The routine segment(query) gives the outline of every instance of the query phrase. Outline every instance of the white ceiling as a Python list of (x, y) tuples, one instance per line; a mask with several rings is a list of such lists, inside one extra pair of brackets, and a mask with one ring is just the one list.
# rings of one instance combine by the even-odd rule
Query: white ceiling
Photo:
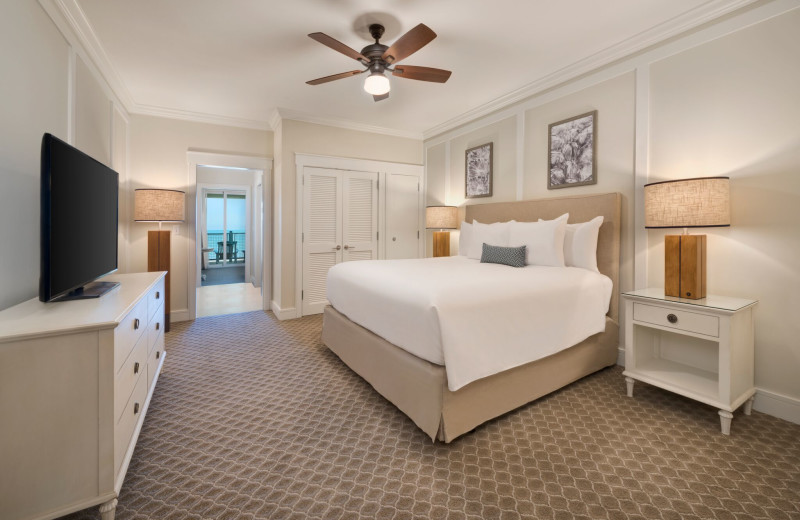
[[(493, 100), (552, 76), (565, 67), (595, 66), (716, 17), (746, 2), (713, 0), (307, 0), (72, 0), (94, 31), (97, 56), (106, 54), (110, 69), (133, 112), (156, 113), (160, 111), (181, 117), (229, 119), (267, 124), (276, 108), (325, 120), (368, 125), (421, 135)], [(315, 86), (305, 85), (307, 80), (360, 68), (358, 63), (306, 37), (308, 33), (321, 31), (357, 50), (372, 42), (365, 27), (376, 20), (388, 28), (381, 42), (388, 45), (418, 23), (426, 23), (439, 37), (402, 63), (453, 70), (452, 78), (443, 85), (393, 77), (390, 99), (376, 103), (362, 89), (364, 75)]]

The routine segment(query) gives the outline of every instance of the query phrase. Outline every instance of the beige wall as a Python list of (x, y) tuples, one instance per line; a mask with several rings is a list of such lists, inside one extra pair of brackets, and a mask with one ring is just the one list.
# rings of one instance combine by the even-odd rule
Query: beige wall
[[(186, 212), (194, 212), (195, 202), (193, 195), (195, 186), (188, 186), (188, 174), (187, 151), (198, 151), (243, 155), (272, 156), (273, 132), (175, 120), (151, 116), (133, 115), (130, 124), (130, 138), (129, 201), (132, 206), (133, 190), (140, 188), (159, 188), (187, 190)], [(194, 284), (188, 280), (187, 227), (185, 223), (179, 226), (180, 234), (172, 236), (171, 261), (171, 308), (173, 313), (185, 312), (188, 307), (188, 290), (194, 290)], [(157, 224), (147, 223), (131, 223), (130, 228), (129, 255), (129, 271), (147, 271), (147, 230), (157, 229)]]
[[(634, 73), (628, 73), (523, 112), (524, 132), (521, 169), (517, 168), (518, 135), (516, 115), (449, 139), (450, 169), (447, 173), (442, 159), (444, 142), (428, 149), (428, 203), (445, 203), (449, 205), (475, 204), (517, 200), (518, 174), (522, 177), (522, 199), (556, 197), (574, 194), (620, 192), (623, 196), (621, 287), (624, 291), (633, 287), (633, 231), (632, 220), (634, 177)], [(598, 184), (555, 190), (547, 190), (547, 129), (549, 124), (591, 110), (598, 110), (597, 138), (598, 142)], [(465, 149), (493, 141), (493, 197), (465, 200)], [(451, 251), (458, 251), (458, 232), (452, 232)]]
[[(502, 149), (504, 157), (495, 156), (495, 197), (466, 203), (515, 199), (509, 186), (522, 174), (522, 199), (619, 190), (623, 195), (621, 290), (633, 289), (635, 279), (648, 286), (663, 286), (663, 232), (633, 225), (644, 214), (635, 199), (646, 181), (719, 175), (731, 176), (732, 227), (700, 230), (708, 235), (708, 288), (711, 293), (759, 299), (755, 315), (757, 408), (800, 423), (800, 321), (794, 316), (800, 307), (800, 107), (796, 88), (800, 83), (800, 8), (759, 22), (753, 13), (743, 13), (739, 31), (710, 27), (605, 68), (504, 109), (501, 115), (489, 115), (464, 125), (470, 132), (455, 129), (426, 141), (428, 203), (462, 204), (463, 200), (463, 152), (466, 147), (494, 139), (496, 155)], [(598, 110), (598, 185), (551, 191), (546, 189), (547, 124), (592, 110)], [(524, 117), (524, 144), (521, 152), (515, 145), (519, 138), (510, 121)], [(519, 152), (524, 157), (522, 170), (515, 175), (511, 168), (497, 163), (506, 159), (512, 161)], [(450, 163), (448, 172), (443, 158), (449, 145)], [(644, 252), (635, 262), (634, 250)]]
[(283, 311), (295, 307), (295, 278), (297, 261), (295, 253), (296, 172), (295, 163), (295, 153), (301, 153), (415, 164), (423, 164), (423, 151), (422, 142), (418, 140), (339, 128), (285, 119), (278, 133), (280, 142), (280, 162), (276, 153), (275, 180), (275, 192), (276, 224), (274, 257), (275, 277), (281, 277), (273, 282), (273, 299)]
[[(708, 292), (760, 300), (755, 315), (757, 386), (795, 398), (800, 398), (800, 320), (796, 319), (800, 304), (800, 96), (800, 9), (656, 63), (651, 67), (651, 181), (718, 175), (731, 177), (732, 227), (692, 230), (708, 236)], [(648, 235), (648, 285), (663, 285), (663, 230), (649, 230)]]
[[(72, 46), (37, 2), (5, 2), (0, 20), (0, 67), (3, 77), (0, 83), (0, 174), (0, 243), (7, 245), (0, 249), (0, 310), (37, 296), (40, 262), (40, 155), (42, 135), (48, 132), (72, 144), (105, 164), (112, 165), (112, 151), (122, 158), (125, 153), (125, 141), (112, 144), (112, 125), (124, 134), (125, 114), (117, 111), (112, 122), (111, 113), (113, 100), (102, 78), (86, 64), (80, 54), (71, 57)], [(120, 241), (120, 259), (125, 257), (125, 242)]]

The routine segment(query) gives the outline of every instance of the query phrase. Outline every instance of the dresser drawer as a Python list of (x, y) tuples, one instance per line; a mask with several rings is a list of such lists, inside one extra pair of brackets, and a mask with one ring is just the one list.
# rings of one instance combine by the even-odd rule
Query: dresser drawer
[(148, 320), (151, 320), (156, 312), (163, 303), (165, 297), (164, 284), (164, 278), (161, 278), (157, 284), (150, 290), (146, 298), (147, 302), (147, 312)]
[(164, 316), (163, 313), (159, 312), (153, 317), (148, 325), (148, 352), (152, 352), (153, 349), (158, 339), (161, 335), (162, 348), (163, 346)]
[(147, 384), (148, 388), (151, 387), (156, 374), (164, 354), (164, 337), (162, 333), (158, 339), (155, 346), (148, 355), (147, 368), (147, 378), (148, 382)]
[(115, 373), (118, 373), (128, 358), (131, 351), (147, 327), (147, 301), (143, 298), (123, 320), (114, 332), (115, 351), (114, 354), (114, 363)]
[(130, 399), (124, 409), (115, 430), (114, 440), (115, 464), (115, 474), (119, 469), (126, 452), (130, 444), (136, 425), (143, 413), (143, 409), (148, 392), (147, 381), (147, 377), (139, 377)]
[(147, 369), (147, 336), (142, 336), (135, 346), (132, 352), (115, 378), (115, 420), (119, 421), (124, 409), (128, 403), (134, 388), (141, 376)]
[(719, 337), (719, 318), (714, 316), (643, 304), (639, 303), (633, 303), (633, 316), (634, 320), (650, 323), (666, 327), (715, 337)]

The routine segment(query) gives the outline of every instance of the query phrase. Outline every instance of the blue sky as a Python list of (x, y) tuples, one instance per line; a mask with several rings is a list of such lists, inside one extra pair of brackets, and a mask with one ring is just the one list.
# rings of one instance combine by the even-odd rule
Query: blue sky
[[(240, 198), (234, 198), (234, 196), (228, 196), (228, 215), (227, 230), (240, 232), (244, 232), (246, 228), (246, 202), (244, 196)], [(223, 217), (224, 207), (222, 198), (207, 198), (207, 230), (210, 232), (223, 230), (224, 226), (224, 221)]]

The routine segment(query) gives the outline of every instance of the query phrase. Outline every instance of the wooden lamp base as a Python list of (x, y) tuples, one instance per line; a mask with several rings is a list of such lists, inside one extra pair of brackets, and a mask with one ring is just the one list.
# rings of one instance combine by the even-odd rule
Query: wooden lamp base
[(170, 328), (170, 250), (171, 240), (170, 231), (162, 231), (148, 231), (148, 271), (166, 271), (165, 282), (165, 286), (164, 311), (165, 315), (164, 322), (164, 328), (165, 332), (169, 332)]
[(689, 299), (700, 299), (706, 297), (706, 235), (666, 235), (665, 240), (665, 295)]
[(435, 231), (433, 234), (433, 257), (445, 257), (450, 256), (450, 231)]

